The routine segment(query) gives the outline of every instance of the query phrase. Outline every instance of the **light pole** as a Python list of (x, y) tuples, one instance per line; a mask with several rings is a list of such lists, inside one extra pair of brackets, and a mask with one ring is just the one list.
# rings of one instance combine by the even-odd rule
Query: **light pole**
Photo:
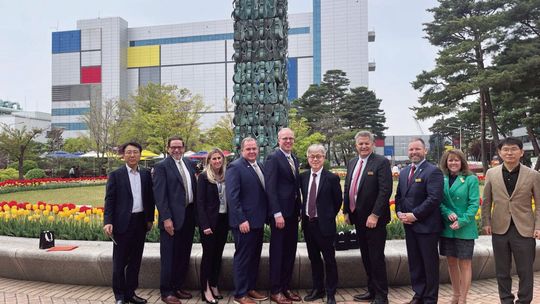
[(459, 130), (459, 149), (462, 150), (462, 127), (460, 126), (458, 127), (447, 125), (447, 127)]

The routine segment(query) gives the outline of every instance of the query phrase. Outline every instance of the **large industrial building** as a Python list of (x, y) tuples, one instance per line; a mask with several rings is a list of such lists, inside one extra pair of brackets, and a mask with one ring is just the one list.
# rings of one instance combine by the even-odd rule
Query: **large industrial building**
[[(203, 127), (211, 126), (228, 110), (234, 108), (231, 104), (234, 66), (233, 58), (233, 20), (225, 20), (129, 28), (127, 21), (119, 17), (77, 20), (77, 30), (52, 32), (52, 126), (64, 129), (64, 138), (76, 137), (87, 132), (87, 128), (81, 119), (91, 103), (116, 98), (128, 99), (139, 87), (151, 82), (176, 85), (181, 88), (187, 88), (194, 94), (200, 94), (209, 109), (202, 117)], [(367, 0), (313, 0), (313, 13), (289, 14), (289, 42), (288, 59), (289, 101), (302, 95), (311, 84), (321, 82), (324, 72), (331, 69), (340, 69), (346, 72), (352, 87), (368, 85), (368, 71), (376, 69), (374, 63), (368, 63), (368, 41), (374, 41), (374, 32), (368, 32)]]

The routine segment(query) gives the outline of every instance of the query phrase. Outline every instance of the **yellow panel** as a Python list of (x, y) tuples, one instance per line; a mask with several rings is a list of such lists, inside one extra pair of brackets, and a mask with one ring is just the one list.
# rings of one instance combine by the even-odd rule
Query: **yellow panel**
[(160, 45), (153, 45), (149, 46), (128, 47), (128, 68), (141, 67), (160, 66)]

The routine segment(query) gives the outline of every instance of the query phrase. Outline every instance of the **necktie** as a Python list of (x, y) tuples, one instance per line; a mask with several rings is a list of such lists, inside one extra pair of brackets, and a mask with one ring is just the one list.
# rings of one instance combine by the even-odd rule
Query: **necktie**
[(308, 214), (310, 220), (316, 216), (316, 204), (317, 186), (316, 182), (317, 174), (313, 172), (312, 177), (312, 181), (309, 192), (308, 209)]
[(408, 179), (408, 185), (411, 185), (413, 178), (416, 168), (414, 164), (411, 165), (409, 176)]
[(179, 167), (179, 171), (181, 176), (183, 185), (185, 190), (185, 205), (187, 206), (189, 203), (189, 190), (188, 188), (187, 177), (185, 173), (182, 160), (181, 159), (178, 163)]
[(258, 176), (261, 183), (263, 187), (264, 190), (265, 188), (265, 186), (264, 177), (257, 163), (253, 163), (252, 166)]
[(351, 213), (355, 211), (356, 206), (356, 202), (355, 198), (358, 191), (358, 187), (359, 187), (358, 183), (363, 164), (363, 160), (361, 159), (357, 170), (349, 190), (349, 201)]
[(294, 176), (296, 172), (295, 171), (295, 165), (293, 160), (291, 156), (289, 156), (291, 155), (287, 156), (287, 160), (288, 160), (290, 166), (293, 173)]

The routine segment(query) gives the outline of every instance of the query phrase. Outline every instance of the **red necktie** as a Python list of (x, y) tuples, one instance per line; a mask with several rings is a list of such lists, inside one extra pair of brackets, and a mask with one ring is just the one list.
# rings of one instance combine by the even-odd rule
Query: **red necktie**
[(361, 159), (359, 164), (358, 169), (354, 177), (351, 185), (349, 191), (349, 200), (351, 213), (353, 213), (356, 207), (356, 203), (355, 198), (358, 191), (358, 187), (359, 187), (358, 183), (363, 164), (363, 160)]
[(408, 179), (408, 185), (411, 185), (412, 181), (415, 171), (416, 168), (414, 164), (411, 165), (409, 176)]
[(312, 181), (309, 192), (308, 209), (308, 214), (310, 220), (316, 216), (316, 203), (317, 187), (316, 182), (317, 174), (313, 172), (312, 177)]

